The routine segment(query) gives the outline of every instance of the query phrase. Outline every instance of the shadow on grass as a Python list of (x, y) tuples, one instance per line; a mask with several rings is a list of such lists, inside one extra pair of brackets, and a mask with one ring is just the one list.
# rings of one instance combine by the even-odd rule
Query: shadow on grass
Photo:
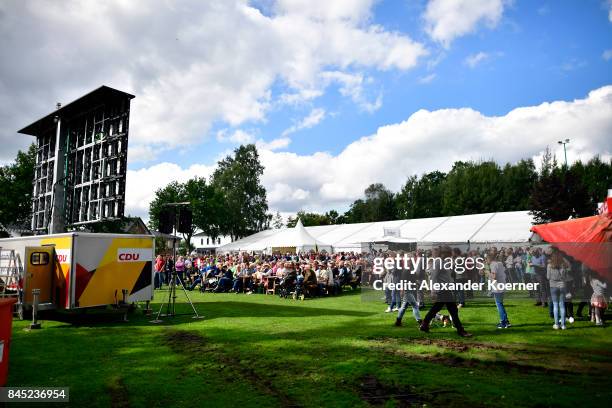
[[(220, 302), (210, 302), (194, 303), (196, 310), (207, 320), (233, 317), (238, 318), (259, 317), (280, 318), (330, 316), (367, 317), (377, 313), (348, 310), (298, 306), (298, 303), (278, 304), (267, 304), (238, 301), (224, 301)], [(56, 326), (56, 328), (65, 328), (72, 326), (94, 326), (98, 327), (115, 326), (133, 326), (152, 325), (151, 321), (155, 319), (161, 307), (162, 316), (167, 312), (167, 306), (160, 303), (151, 304), (152, 314), (146, 317), (140, 309), (128, 315), (128, 322), (123, 321), (123, 313), (112, 309), (94, 310), (83, 313), (63, 312), (47, 312), (41, 319), (67, 323), (70, 325)], [(176, 303), (175, 317), (161, 316), (162, 325), (176, 325), (195, 322), (193, 310), (189, 304)]]

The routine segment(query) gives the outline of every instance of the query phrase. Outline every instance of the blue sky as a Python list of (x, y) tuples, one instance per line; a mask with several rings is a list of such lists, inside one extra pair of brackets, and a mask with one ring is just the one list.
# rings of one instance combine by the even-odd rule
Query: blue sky
[(265, 168), (263, 179), (271, 209), (287, 215), (300, 209), (315, 211), (344, 210), (371, 182), (382, 182), (396, 192), (410, 175), (438, 169), (447, 171), (455, 160), (492, 159), (502, 163), (528, 157), (537, 159), (548, 145), (560, 154), (556, 140), (570, 138), (568, 158), (586, 160), (596, 155), (609, 159), (612, 146), (612, 4), (610, 0), (557, 1), (517, 0), (258, 0), (148, 2), (52, 2), (30, 0), (0, 3), (0, 86), (1, 162), (8, 162), (32, 139), (16, 134), (15, 130), (52, 110), (56, 101), (67, 102), (103, 84), (135, 94), (131, 115), (127, 212), (146, 217), (153, 191), (171, 181), (210, 176), (217, 160), (242, 143), (256, 142)]
[[(409, 71), (370, 72), (372, 82), (366, 90), (373, 101), (380, 94), (383, 102), (381, 108), (371, 113), (363, 110), (339, 94), (337, 86), (333, 86), (321, 97), (306, 105), (272, 110), (267, 116), (267, 123), (255, 123), (240, 127), (267, 139), (279, 138), (283, 131), (307, 115), (314, 108), (322, 108), (335, 116), (328, 116), (316, 126), (293, 133), (290, 151), (307, 154), (323, 150), (337, 154), (349, 143), (361, 137), (375, 133), (379, 126), (400, 122), (419, 109), (433, 109), (470, 107), (487, 115), (503, 115), (517, 107), (535, 105), (548, 101), (567, 100), (584, 97), (589, 91), (612, 83), (612, 60), (604, 60), (603, 53), (612, 47), (612, 25), (608, 18), (607, 3), (600, 1), (517, 1), (506, 6), (501, 22), (494, 28), (483, 27), (476, 32), (457, 39), (448, 50), (431, 40), (424, 31), (421, 16), (427, 5), (426, 1), (382, 1), (374, 5), (371, 21), (390, 30), (404, 33), (429, 45), (431, 53), (426, 62)], [(184, 165), (205, 162), (211, 165), (217, 157), (228, 149), (228, 145), (213, 138), (188, 153), (178, 156)], [(479, 53), (488, 54), (475, 67), (469, 67), (466, 59)], [(176, 150), (160, 154), (161, 160), (176, 161)], [(279, 80), (272, 89), (272, 94), (281, 94), (287, 89)], [(131, 168), (138, 169), (149, 163), (135, 163)], [(420, 79), (433, 76), (431, 82), (421, 83)], [(222, 123), (215, 126), (216, 130), (227, 127)], [(434, 66), (427, 65), (439, 58), (439, 62)]]

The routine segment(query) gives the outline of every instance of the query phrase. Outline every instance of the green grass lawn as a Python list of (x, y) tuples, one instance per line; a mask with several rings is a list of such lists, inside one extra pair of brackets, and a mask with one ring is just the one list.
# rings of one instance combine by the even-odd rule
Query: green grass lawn
[[(383, 313), (385, 306), (380, 300), (364, 302), (358, 293), (347, 292), (338, 297), (296, 301), (265, 295), (193, 294), (197, 309), (206, 319), (196, 321), (189, 316), (177, 316), (155, 326), (138, 310), (124, 324), (116, 314), (82, 316), (69, 322), (45, 320), (41, 331), (26, 331), (27, 321), (14, 321), (8, 386), (69, 386), (71, 405), (92, 407), (123, 406), (187, 406), (384, 406), (604, 406), (612, 399), (611, 377), (612, 371), (611, 328), (596, 328), (590, 322), (578, 321), (564, 331), (553, 331), (547, 311), (524, 300), (508, 301), (507, 309), (513, 328), (496, 330), (497, 312), (491, 299), (473, 302), (459, 312), (467, 330), (475, 335), (469, 339), (458, 338), (453, 329), (434, 326), (430, 335), (419, 332), (409, 311), (401, 328), (393, 327), (394, 315)], [(176, 312), (190, 312), (189, 304), (180, 303)], [(167, 296), (161, 291), (156, 298), (158, 302)]]

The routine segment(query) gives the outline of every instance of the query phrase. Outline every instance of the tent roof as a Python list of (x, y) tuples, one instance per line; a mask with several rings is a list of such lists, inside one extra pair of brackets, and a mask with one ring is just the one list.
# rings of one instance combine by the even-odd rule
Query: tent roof
[[(514, 211), (512, 212), (504, 212), (494, 213), (493, 217), (480, 228), (470, 239), (471, 242), (519, 242), (524, 241), (527, 233), (533, 224), (533, 218), (530, 216), (525, 216), (525, 211)], [(501, 230), (503, 233), (499, 234)]]
[(537, 234), (545, 241), (550, 243), (566, 254), (583, 263), (601, 276), (607, 279), (612, 278), (612, 218), (609, 214), (600, 215), (532, 226), (531, 230)]
[(268, 240), (266, 247), (293, 247), (316, 246), (328, 246), (324, 242), (313, 237), (304, 227), (300, 219), (299, 218), (294, 228), (287, 228), (280, 231)]
[(492, 213), (390, 221), (306, 227), (299, 221), (295, 228), (286, 228), (278, 230), (266, 230), (220, 247), (219, 251), (234, 251), (239, 250), (256, 251), (275, 246), (304, 246), (294, 244), (308, 242), (313, 246), (331, 246), (336, 250), (340, 248), (358, 248), (362, 242), (374, 242), (383, 237), (385, 228), (399, 228), (401, 238), (412, 238), (418, 242), (442, 242), (447, 243), (506, 242), (511, 243), (528, 242), (533, 218), (528, 211), (516, 211), (512, 212)]
[(574, 242), (589, 243), (608, 242), (612, 241), (612, 217), (605, 215), (597, 216), (580, 218), (550, 223), (546, 224), (534, 225), (531, 230), (541, 236), (545, 241), (553, 243), (558, 242)]

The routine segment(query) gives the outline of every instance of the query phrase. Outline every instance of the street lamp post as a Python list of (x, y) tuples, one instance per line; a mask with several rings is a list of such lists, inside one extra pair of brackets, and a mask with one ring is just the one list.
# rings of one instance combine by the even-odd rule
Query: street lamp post
[(568, 164), (567, 161), (567, 155), (566, 146), (570, 141), (570, 139), (569, 138), (562, 141), (558, 141), (558, 144), (562, 144), (563, 146), (564, 152), (565, 164), (566, 168)]

